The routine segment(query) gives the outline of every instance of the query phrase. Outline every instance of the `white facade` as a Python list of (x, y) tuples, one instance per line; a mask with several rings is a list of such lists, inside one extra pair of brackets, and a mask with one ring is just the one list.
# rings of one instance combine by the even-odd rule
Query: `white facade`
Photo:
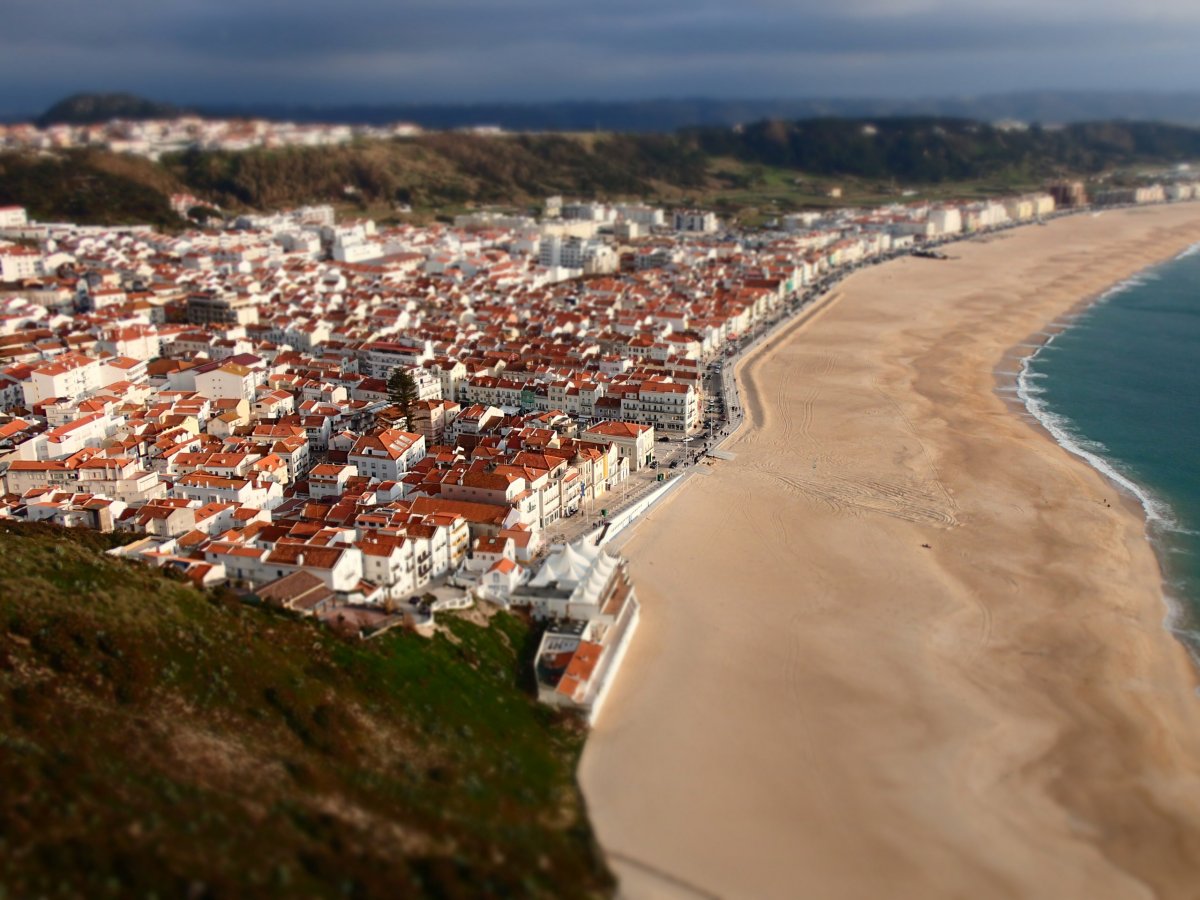
[(27, 216), (25, 208), (14, 206), (5, 206), (0, 208), (0, 228), (17, 228), (27, 226)]
[(11, 281), (39, 277), (44, 274), (43, 255), (34, 249), (13, 245), (0, 248), (0, 280)]
[(699, 233), (714, 233), (718, 227), (718, 223), (716, 215), (710, 211), (688, 210), (678, 210), (674, 213), (673, 220), (675, 231)]
[(34, 369), (29, 378), (22, 386), (26, 405), (31, 406), (52, 398), (80, 399), (104, 386), (100, 360), (75, 354), (71, 354)]

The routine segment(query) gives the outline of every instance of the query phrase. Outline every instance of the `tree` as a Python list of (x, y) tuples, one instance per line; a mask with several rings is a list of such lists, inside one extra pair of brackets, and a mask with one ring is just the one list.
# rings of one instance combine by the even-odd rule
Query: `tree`
[(192, 220), (199, 222), (206, 222), (211, 220), (215, 220), (219, 221), (223, 219), (222, 213), (217, 209), (204, 205), (196, 205), (187, 210), (187, 217)]
[(408, 372), (401, 368), (395, 368), (387, 382), (390, 401), (399, 407), (406, 421), (406, 427), (412, 430), (412, 408), (419, 398), (417, 385), (414, 379)]

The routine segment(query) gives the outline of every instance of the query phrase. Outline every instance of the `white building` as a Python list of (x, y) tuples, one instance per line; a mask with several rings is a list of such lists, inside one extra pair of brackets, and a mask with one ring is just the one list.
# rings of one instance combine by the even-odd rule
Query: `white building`
[(398, 481), (418, 461), (425, 456), (425, 440), (423, 435), (391, 429), (387, 429), (375, 435), (365, 435), (359, 438), (348, 455), (348, 463), (356, 468), (361, 475), (381, 481)]
[(928, 219), (933, 236), (951, 235), (960, 233), (963, 229), (962, 215), (957, 207), (947, 206), (935, 208), (929, 211)]
[(716, 232), (718, 228), (718, 221), (716, 215), (710, 211), (692, 210), (675, 210), (673, 218), (673, 224), (676, 231), (707, 234)]
[(52, 398), (81, 399), (104, 386), (100, 360), (73, 353), (64, 354), (53, 361), (34, 368), (26, 382), (22, 384), (26, 406), (32, 406)]
[(30, 278), (35, 278), (44, 274), (44, 264), (43, 255), (35, 249), (17, 245), (5, 245), (0, 247), (0, 281), (13, 281)]
[(27, 225), (27, 216), (26, 211), (23, 207), (15, 206), (0, 206), (0, 228), (20, 228)]
[(700, 414), (698, 397), (691, 384), (668, 382), (647, 382), (642, 384), (636, 394), (624, 394), (621, 399), (621, 418), (627, 421), (653, 426), (656, 430), (683, 436), (699, 428)]
[(510, 595), (512, 605), (529, 605), (535, 618), (553, 620), (538, 648), (534, 663), (539, 700), (550, 705), (579, 710), (592, 722), (599, 713), (638, 624), (640, 609), (625, 563), (585, 541), (557, 548), (528, 583), (513, 590)]

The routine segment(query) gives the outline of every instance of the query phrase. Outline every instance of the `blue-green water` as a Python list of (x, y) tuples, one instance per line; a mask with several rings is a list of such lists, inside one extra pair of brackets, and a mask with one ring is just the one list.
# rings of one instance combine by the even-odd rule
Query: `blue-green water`
[(1175, 613), (1171, 626), (1188, 634), (1193, 651), (1200, 649), (1196, 624), (1200, 619), (1200, 253), (1196, 247), (1174, 260), (1148, 270), (1107, 293), (1025, 362), (1018, 392), (1030, 410), (1066, 448), (1082, 456), (1139, 499), (1146, 511), (1150, 536), (1158, 549)]

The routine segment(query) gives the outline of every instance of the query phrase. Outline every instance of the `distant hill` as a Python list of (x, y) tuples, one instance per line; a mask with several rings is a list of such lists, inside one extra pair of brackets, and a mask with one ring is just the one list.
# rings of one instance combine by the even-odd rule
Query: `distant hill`
[[(355, 104), (333, 105), (246, 103), (203, 104), (193, 110), (212, 117), (255, 117), (289, 121), (370, 124), (408, 121), (433, 130), (492, 125), (515, 131), (570, 131), (672, 132), (684, 127), (729, 126), (767, 119), (910, 117), (914, 116), (964, 118), (992, 122), (1007, 119), (1054, 124), (1116, 119), (1200, 125), (1200, 92), (1070, 91), (1046, 90), (970, 96), (948, 96), (909, 99), (869, 98), (750, 98), (739, 99), (687, 98), (623, 101), (574, 101), (531, 103), (423, 104)], [(114, 118), (149, 118), (180, 113), (180, 108), (126, 94), (79, 94), (55, 104), (40, 117), (39, 122), (89, 123)]]
[(178, 117), (188, 111), (168, 103), (155, 102), (135, 95), (123, 93), (92, 94), (81, 93), (66, 98), (54, 104), (38, 118), (37, 123), (43, 127), (52, 124), (89, 124), (100, 123), (115, 119), (135, 120)]
[(7, 897), (593, 897), (608, 895), (613, 887), (587, 823), (573, 772), (584, 733), (538, 703), (528, 689), (531, 630), (520, 619), (498, 612), (487, 626), (443, 616), (447, 631), (431, 640), (397, 630), (367, 642), (340, 638), (313, 623), (240, 603), (230, 595), (206, 594), (157, 570), (103, 556), (110, 539), (93, 531), (11, 524), (0, 527), (5, 563), (0, 579), (0, 893)]
[(325, 121), (370, 124), (407, 120), (435, 130), (493, 124), (509, 130), (567, 131), (672, 132), (683, 127), (737, 125), (765, 119), (862, 118), (920, 116), (962, 118), (992, 122), (1006, 119), (1055, 124), (1118, 119), (1200, 125), (1200, 93), (1031, 91), (990, 95), (907, 99), (869, 98), (766, 98), (726, 99), (696, 98), (606, 102), (590, 101), (542, 103), (335, 105), (205, 105), (204, 112), (211, 115), (256, 116), (274, 119), (313, 122)]
[(738, 128), (701, 128), (682, 131), (680, 140), (692, 140), (707, 157), (730, 156), (748, 163), (793, 169), (816, 174), (899, 180), (908, 183), (935, 183), (1014, 175), (1035, 179), (1067, 175), (1092, 175), (1117, 166), (1185, 161), (1200, 158), (1200, 129), (1167, 124), (1139, 122), (1083, 122), (1058, 128), (1003, 128), (970, 120), (914, 117), (870, 120), (818, 119), (793, 122), (765, 121)]

